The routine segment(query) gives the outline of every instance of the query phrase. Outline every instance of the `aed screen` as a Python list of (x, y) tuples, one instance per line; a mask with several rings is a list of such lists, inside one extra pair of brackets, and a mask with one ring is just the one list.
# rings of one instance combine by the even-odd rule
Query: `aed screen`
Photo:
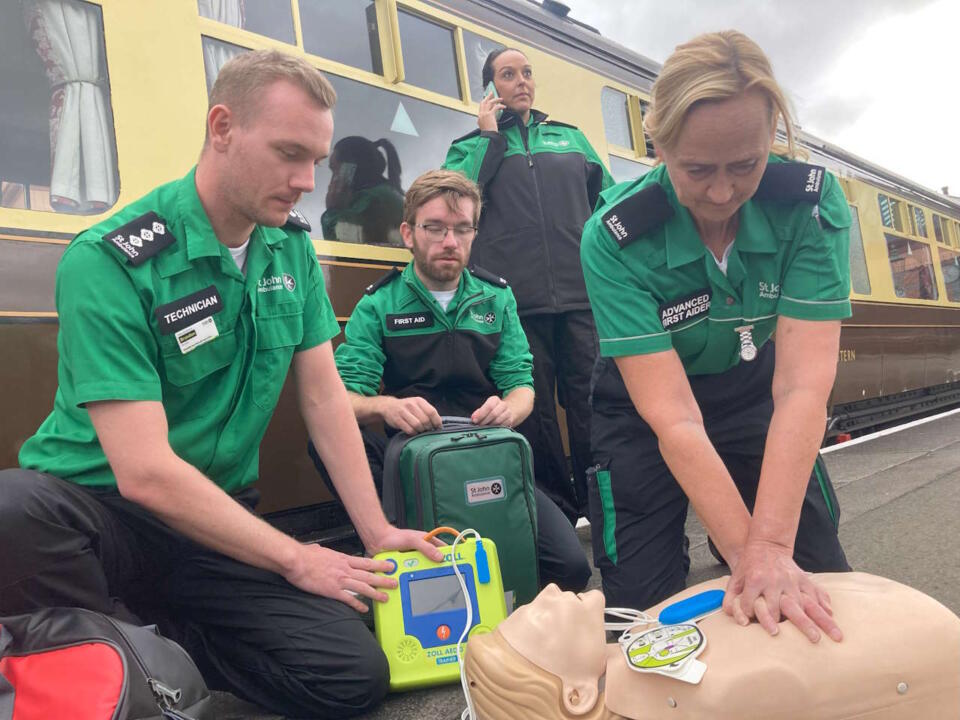
[(455, 575), (450, 574), (410, 582), (409, 587), (411, 614), (415, 616), (425, 615), (441, 612), (467, 609), (459, 582)]

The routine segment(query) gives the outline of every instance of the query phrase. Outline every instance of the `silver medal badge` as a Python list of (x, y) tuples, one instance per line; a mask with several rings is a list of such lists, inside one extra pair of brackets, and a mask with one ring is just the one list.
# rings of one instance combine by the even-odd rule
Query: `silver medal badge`
[(734, 331), (738, 333), (740, 338), (740, 355), (743, 360), (748, 362), (753, 360), (757, 357), (758, 350), (753, 340), (752, 336), (753, 324), (734, 328)]

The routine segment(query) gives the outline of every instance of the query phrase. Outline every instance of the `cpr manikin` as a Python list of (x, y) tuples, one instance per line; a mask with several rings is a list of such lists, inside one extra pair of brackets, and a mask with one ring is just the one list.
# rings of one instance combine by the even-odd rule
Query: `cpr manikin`
[[(779, 720), (830, 720), (955, 719), (960, 717), (960, 618), (928, 596), (893, 581), (861, 573), (817, 574), (817, 583), (830, 594), (834, 614), (845, 635), (840, 644), (825, 639), (814, 645), (790, 622), (781, 623), (779, 635), (771, 637), (757, 624), (742, 628), (721, 611), (697, 622), (708, 642), (698, 659), (708, 667), (698, 685), (655, 674), (638, 673), (628, 667), (619, 644), (606, 644), (603, 621), (604, 598), (599, 590), (577, 595), (549, 586), (531, 603), (519, 609), (490, 634), (472, 637), (466, 651), (465, 670), (478, 720), (542, 719), (547, 720), (648, 720), (708, 718), (712, 720), (772, 719)], [(726, 577), (692, 587), (648, 611), (655, 618), (662, 607), (700, 592), (726, 586)]]

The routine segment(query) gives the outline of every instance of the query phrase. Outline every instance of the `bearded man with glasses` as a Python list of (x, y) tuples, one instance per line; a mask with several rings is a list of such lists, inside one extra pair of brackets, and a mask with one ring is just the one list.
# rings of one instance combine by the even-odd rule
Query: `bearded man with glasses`
[[(363, 436), (375, 484), (382, 492), (382, 469), (387, 438), (372, 427), (382, 423), (388, 436), (400, 431), (412, 435), (441, 427), (441, 416), (468, 416), (474, 424), (514, 427), (530, 414), (534, 401), (531, 351), (518, 317), (514, 296), (504, 279), (475, 266), (467, 268), (481, 206), (480, 192), (474, 182), (453, 171), (435, 170), (420, 176), (407, 190), (400, 233), (413, 258), (403, 271), (395, 268), (367, 289), (345, 327), (345, 339), (334, 355)], [(566, 590), (581, 591), (592, 573), (574, 530), (560, 510), (539, 488), (536, 493), (541, 584), (554, 582)], [(328, 478), (318, 456), (311, 446), (310, 454), (324, 479)]]

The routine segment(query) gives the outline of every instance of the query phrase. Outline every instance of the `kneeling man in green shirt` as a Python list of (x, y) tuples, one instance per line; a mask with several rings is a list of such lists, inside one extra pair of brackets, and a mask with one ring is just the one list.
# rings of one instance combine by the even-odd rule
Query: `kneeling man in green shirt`
[(303, 419), (368, 552), (414, 548), (439, 561), (441, 553), (418, 533), (391, 527), (380, 510), (350, 401), (338, 375), (330, 341), (339, 332), (303, 216), (293, 208), (303, 193), (313, 191), (315, 164), (328, 156), (333, 130), (334, 89), (308, 62), (272, 50), (244, 53), (225, 64), (211, 93), (204, 146), (198, 164), (183, 178), (162, 186), (80, 235), (68, 246), (57, 272), (59, 382), (53, 412), (20, 451), (20, 469), (0, 471), (0, 546), (9, 548), (0, 567), (0, 615), (22, 613), (49, 606), (83, 607), (137, 623), (154, 622), (190, 651), (211, 687), (226, 689), (281, 715), (344, 718), (366, 711), (383, 699), (388, 683), (387, 660), (357, 613), (367, 608), (361, 599), (386, 600), (387, 564), (297, 542), (254, 515), (259, 447), (289, 368), (293, 367)]

